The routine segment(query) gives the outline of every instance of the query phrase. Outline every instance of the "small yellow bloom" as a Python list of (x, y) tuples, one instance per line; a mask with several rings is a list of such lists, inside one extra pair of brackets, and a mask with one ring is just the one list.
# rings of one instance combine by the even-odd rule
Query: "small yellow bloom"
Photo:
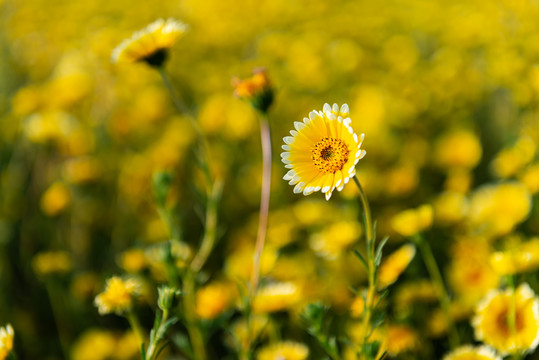
[(253, 302), (252, 307), (255, 314), (274, 312), (289, 309), (298, 303), (301, 299), (301, 291), (294, 283), (288, 282), (284, 282), (282, 283), (275, 283), (267, 285), (259, 290), (255, 296)]
[[(472, 324), (475, 332), (475, 338), (496, 349), (502, 355), (531, 351), (535, 349), (539, 343), (539, 300), (535, 295), (532, 289), (526, 284), (522, 284), (515, 291), (508, 289), (504, 291), (496, 290), (491, 291), (478, 305), (476, 309), (476, 314), (472, 320)], [(511, 319), (511, 309), (514, 309), (514, 318)]]
[(72, 159), (64, 163), (62, 167), (62, 175), (65, 180), (71, 183), (76, 184), (81, 184), (90, 182), (96, 180), (100, 175), (101, 170), (99, 163), (95, 159), (88, 157), (81, 157)]
[(40, 253), (34, 256), (32, 260), (32, 265), (35, 273), (39, 275), (43, 276), (51, 274), (66, 273), (70, 271), (72, 267), (72, 261), (71, 257), (69, 253), (65, 251), (49, 251)]
[(386, 340), (384, 343), (387, 348), (388, 354), (393, 357), (401, 353), (415, 350), (419, 347), (420, 343), (419, 336), (410, 326), (392, 324), (387, 326), (386, 335)]
[(131, 309), (133, 305), (133, 297), (139, 294), (140, 285), (138, 281), (134, 279), (130, 279), (124, 280), (119, 277), (115, 276), (107, 280), (105, 291), (96, 296), (95, 300), (95, 304), (98, 308), (99, 314), (105, 314), (112, 313), (121, 314)]
[(434, 220), (442, 224), (454, 224), (464, 219), (468, 212), (469, 205), (466, 197), (462, 193), (451, 191), (447, 191), (440, 194), (435, 200), (433, 205), (434, 209)]
[(521, 137), (512, 147), (506, 148), (498, 153), (492, 163), (492, 167), (495, 174), (502, 178), (508, 178), (514, 175), (535, 158), (536, 146), (532, 139), (528, 137)]
[(237, 296), (235, 285), (221, 282), (214, 282), (203, 287), (198, 290), (196, 296), (196, 306), (195, 311), (198, 316), (203, 319), (214, 319), (228, 309)]
[(394, 216), (391, 221), (391, 225), (394, 230), (401, 235), (407, 237), (414, 235), (430, 227), (432, 223), (433, 215), (433, 209), (431, 205), (423, 205), (416, 209), (408, 209)]
[(59, 181), (52, 184), (45, 192), (42, 196), (40, 201), (40, 205), (43, 212), (49, 216), (55, 216), (62, 212), (65, 208), (69, 206), (71, 202), (71, 194), (69, 188), (62, 182)]
[(233, 323), (230, 327), (230, 332), (236, 345), (245, 346), (247, 345), (249, 341), (255, 341), (265, 333), (265, 330), (268, 325), (269, 321), (268, 317), (263, 315), (254, 315), (256, 316), (251, 316), (249, 325), (246, 318), (241, 318)]
[(0, 328), (0, 360), (4, 360), (9, 354), (12, 350), (13, 349), (14, 333), (13, 327), (9, 324), (5, 325), (7, 326), (1, 327)]
[(476, 231), (480, 231), (484, 234), (494, 236), (507, 234), (519, 223), (526, 219), (531, 209), (532, 204), (530, 192), (520, 183), (514, 182), (507, 182), (505, 183), (490, 185), (484, 185), (473, 193), (470, 200), (470, 205), (469, 218), (470, 224)]
[(348, 105), (344, 104), (340, 108), (336, 103), (332, 106), (325, 104), (322, 111), (313, 111), (300, 122), (294, 122), (295, 130), (291, 130), (291, 136), (284, 137), (282, 147), (285, 152), (281, 153), (282, 161), (289, 170), (283, 179), (289, 181), (289, 184), (294, 186), (294, 193), (302, 193), (306, 196), (318, 191), (325, 193), (325, 199), (329, 200), (334, 190), (341, 191), (348, 182), (356, 173), (355, 166), (359, 160), (365, 156), (366, 151), (360, 148), (365, 134), (358, 136), (352, 128)]
[(105, 360), (111, 358), (116, 348), (116, 340), (114, 336), (110, 331), (98, 329), (90, 329), (83, 333), (77, 340), (73, 346), (71, 352), (71, 358), (74, 360)]
[(359, 239), (362, 233), (362, 229), (361, 224), (355, 221), (339, 221), (328, 226), (321, 232), (312, 235), (310, 239), (310, 246), (316, 253), (330, 259), (335, 259), (340, 253)]
[(457, 130), (444, 135), (436, 141), (434, 151), (434, 160), (441, 168), (465, 168), (470, 169), (476, 166), (481, 158), (482, 154), (482, 149), (480, 141), (475, 134), (467, 130)]
[(309, 352), (309, 348), (305, 345), (301, 343), (289, 341), (284, 341), (264, 347), (259, 350), (257, 354), (257, 360), (304, 360), (308, 358)]
[(469, 345), (465, 345), (456, 349), (450, 353), (444, 356), (443, 360), (502, 360), (502, 357), (496, 354), (496, 352), (491, 348), (485, 345), (481, 346), (475, 347)]
[(532, 194), (537, 194), (539, 191), (539, 163), (534, 164), (526, 168), (520, 177), (520, 180), (524, 185), (530, 192)]
[(240, 98), (250, 101), (254, 108), (265, 113), (273, 101), (273, 90), (266, 71), (265, 69), (255, 69), (253, 72), (253, 76), (247, 79), (243, 80), (236, 78), (232, 79), (232, 84), (235, 88), (234, 95)]
[(167, 50), (175, 44), (179, 37), (186, 33), (187, 27), (184, 23), (171, 19), (164, 20), (158, 19), (145, 28), (134, 33), (131, 38), (125, 40), (113, 50), (111, 60), (114, 63), (128, 63), (140, 61), (144, 61), (150, 65), (155, 66), (161, 66), (166, 59), (167, 55)]
[(534, 271), (539, 267), (539, 239), (533, 239), (529, 241), (510, 248), (504, 251), (500, 251), (493, 253), (490, 257), (490, 262), (493, 269), (500, 275), (512, 275), (518, 273)]
[(148, 260), (146, 256), (144, 251), (140, 249), (129, 249), (122, 254), (120, 260), (120, 265), (126, 272), (131, 273), (135, 273), (139, 272), (144, 269), (148, 266)]
[(416, 247), (412, 244), (406, 244), (390, 255), (383, 261), (379, 269), (378, 278), (378, 288), (382, 289), (394, 283), (397, 279), (404, 271), (408, 266), (414, 257), (416, 252)]

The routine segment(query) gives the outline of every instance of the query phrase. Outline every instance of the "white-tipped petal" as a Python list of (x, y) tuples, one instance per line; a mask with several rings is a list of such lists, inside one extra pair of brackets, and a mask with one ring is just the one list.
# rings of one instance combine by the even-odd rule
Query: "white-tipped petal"
[(296, 194), (302, 193), (303, 189), (305, 183), (303, 182), (301, 182), (296, 185), (295, 186), (293, 192)]
[(325, 186), (323, 187), (322, 187), (321, 191), (324, 193), (328, 192), (329, 190), (330, 192), (331, 186)]
[(325, 198), (328, 202), (331, 197), (332, 193), (331, 191), (327, 191), (325, 194)]
[(314, 187), (310, 186), (309, 186), (305, 188), (303, 192), (303, 195), (307, 196), (308, 195), (312, 194), (314, 191)]
[(290, 152), (284, 152), (280, 154), (281, 158), (284, 159), (288, 159), (290, 155)]
[(281, 148), (286, 151), (290, 151), (291, 149), (289, 145), (281, 145)]
[(344, 104), (342, 105), (340, 110), (341, 114), (345, 116), (349, 114), (349, 106), (346, 104)]
[(323, 107), (323, 112), (328, 113), (326, 112), (331, 112), (332, 108), (331, 107), (328, 103), (325, 103)]
[(286, 163), (285, 168), (290, 169), (292, 169), (294, 166), (291, 164), (287, 164)]
[(327, 112), (326, 115), (326, 117), (330, 120), (336, 120), (337, 118), (335, 114), (331, 112)]
[(296, 174), (295, 170), (289, 170), (283, 177), (284, 180), (291, 180)]
[(334, 103), (332, 109), (333, 112), (335, 113), (339, 113), (339, 108), (338, 104)]
[(309, 119), (312, 120), (316, 119), (318, 116), (319, 118), (319, 116), (318, 112), (314, 111), (311, 111), (309, 114)]
[(302, 122), (296, 122), (298, 121), (294, 122), (294, 126), (297, 131), (301, 131), (305, 126), (306, 125)]
[(353, 136), (355, 142), (358, 143), (358, 137), (356, 133), (354, 133)]
[(299, 133), (295, 130), (291, 130), (290, 133), (293, 137), (297, 136), (298, 134)]
[(286, 144), (290, 144), (289, 145), (294, 143), (294, 137), (290, 136), (285, 136), (283, 139), (283, 140)]

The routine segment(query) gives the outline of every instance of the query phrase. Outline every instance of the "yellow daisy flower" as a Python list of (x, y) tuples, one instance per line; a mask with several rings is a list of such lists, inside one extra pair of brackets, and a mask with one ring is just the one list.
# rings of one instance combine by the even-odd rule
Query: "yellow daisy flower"
[(450, 353), (444, 356), (443, 360), (502, 360), (502, 357), (496, 354), (494, 350), (487, 346), (483, 346), (475, 347), (468, 345), (459, 347)]
[(132, 308), (133, 304), (133, 296), (137, 295), (139, 292), (140, 285), (136, 279), (130, 279), (124, 280), (117, 276), (113, 276), (107, 280), (105, 291), (97, 295), (95, 299), (95, 304), (98, 308), (99, 314), (107, 314), (112, 312), (120, 314)]
[(8, 354), (12, 351), (13, 347), (14, 332), (13, 327), (9, 324), (8, 324), (4, 327), (0, 327), (0, 359), (4, 359), (7, 358)]
[(309, 354), (309, 350), (307, 346), (301, 343), (294, 342), (290, 341), (285, 341), (270, 345), (262, 348), (258, 351), (257, 356), (257, 360), (302, 360), (307, 359)]
[(340, 107), (336, 104), (331, 105), (325, 104), (322, 111), (313, 111), (300, 122), (294, 122), (295, 129), (290, 132), (292, 136), (287, 136), (282, 140), (286, 143), (281, 147), (286, 151), (281, 154), (282, 161), (289, 170), (283, 179), (289, 181), (289, 185), (295, 185), (293, 193), (302, 193), (306, 195), (319, 191), (325, 194), (326, 200), (330, 200), (333, 190), (341, 191), (344, 187), (355, 174), (355, 166), (359, 160), (365, 156), (366, 151), (360, 148), (365, 134), (358, 136), (351, 127), (351, 120), (349, 116), (349, 108), (346, 103)]
[[(478, 305), (476, 309), (476, 314), (472, 320), (476, 339), (482, 341), (496, 349), (502, 355), (513, 353), (531, 351), (535, 349), (539, 343), (539, 300), (535, 295), (532, 289), (526, 284), (521, 284), (514, 293), (510, 288), (504, 291), (496, 290), (491, 291), (487, 295)], [(512, 308), (515, 312), (514, 323), (511, 327), (511, 316)]]
[(293, 282), (284, 282), (282, 283), (275, 283), (267, 285), (259, 290), (254, 298), (252, 306), (253, 308), (253, 313), (257, 314), (281, 311), (294, 306), (301, 300), (301, 291)]
[(412, 244), (406, 244), (394, 252), (383, 261), (379, 269), (378, 278), (378, 288), (382, 289), (387, 287), (395, 282), (408, 266), (415, 256), (416, 250), (415, 246)]
[(166, 59), (167, 55), (167, 50), (173, 46), (179, 37), (185, 33), (187, 29), (187, 25), (174, 19), (158, 19), (145, 28), (134, 33), (130, 38), (125, 40), (113, 50), (111, 60), (114, 63), (128, 63), (140, 61), (144, 61), (153, 66), (161, 66)]

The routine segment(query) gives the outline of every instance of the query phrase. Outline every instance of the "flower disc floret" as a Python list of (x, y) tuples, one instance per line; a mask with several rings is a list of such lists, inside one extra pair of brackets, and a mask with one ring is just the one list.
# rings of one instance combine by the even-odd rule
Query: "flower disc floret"
[(341, 191), (343, 188), (356, 173), (355, 166), (359, 160), (365, 156), (366, 152), (360, 148), (365, 134), (358, 136), (351, 127), (351, 120), (349, 116), (349, 108), (346, 103), (340, 107), (336, 104), (331, 105), (325, 104), (322, 111), (313, 111), (300, 122), (294, 122), (295, 129), (290, 132), (292, 136), (283, 137), (284, 144), (282, 148), (286, 151), (281, 154), (282, 161), (289, 170), (283, 178), (288, 181), (290, 185), (294, 185), (294, 193), (302, 193), (306, 195), (319, 191), (325, 194), (326, 200), (329, 200), (334, 190)]

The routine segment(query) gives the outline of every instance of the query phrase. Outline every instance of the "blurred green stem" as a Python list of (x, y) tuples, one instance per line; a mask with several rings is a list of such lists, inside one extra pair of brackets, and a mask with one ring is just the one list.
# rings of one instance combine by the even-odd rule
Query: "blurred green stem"
[(190, 270), (188, 270), (183, 282), (184, 306), (184, 312), (187, 330), (189, 334), (194, 355), (194, 359), (199, 360), (206, 360), (207, 356), (204, 339), (196, 314), (196, 282), (195, 284), (196, 273), (194, 273)]
[(366, 239), (366, 248), (368, 272), (368, 287), (366, 299), (365, 313), (363, 317), (362, 327), (364, 332), (363, 348), (365, 348), (371, 333), (371, 319), (374, 308), (374, 304), (376, 292), (376, 280), (375, 257), (375, 246), (374, 229), (370, 207), (366, 194), (359, 181), (356, 175), (353, 179), (358, 188), (361, 202), (362, 204), (364, 216), (364, 224)]
[(66, 338), (66, 331), (69, 332), (69, 330), (65, 328), (66, 322), (64, 318), (65, 312), (66, 314), (65, 298), (60, 292), (60, 286), (57, 286), (56, 279), (51, 278), (46, 280), (46, 287), (53, 315), (55, 321), (58, 334), (59, 340), (63, 355), (65, 359), (69, 359), (69, 342)]
[(453, 317), (451, 314), (451, 301), (438, 266), (429, 244), (420, 234), (416, 234), (412, 238), (419, 248), (428, 272), (437, 294), (441, 306), (446, 318), (449, 328), (449, 340), (450, 348), (454, 349), (459, 346), (460, 342), (459, 335), (454, 322)]
[(271, 148), (271, 140), (269, 123), (266, 113), (261, 113), (260, 120), (260, 126), (263, 162), (262, 186), (259, 219), (259, 223), (254, 255), (253, 260), (253, 265), (251, 277), (251, 295), (255, 294), (258, 286), (260, 271), (260, 260), (263, 250), (266, 236), (269, 210), (271, 179), (271, 163), (272, 159)]
[(173, 87), (169, 77), (168, 75), (162, 66), (158, 67), (157, 68), (157, 69), (160, 74), (162, 79), (165, 86), (168, 90), (171, 96), (174, 105), (181, 114), (187, 114), (189, 113), (189, 109), (187, 107), (179, 97)]
[(125, 315), (136, 337), (140, 344), (144, 344), (144, 333), (142, 327), (138, 318), (133, 309), (129, 309), (126, 313)]

